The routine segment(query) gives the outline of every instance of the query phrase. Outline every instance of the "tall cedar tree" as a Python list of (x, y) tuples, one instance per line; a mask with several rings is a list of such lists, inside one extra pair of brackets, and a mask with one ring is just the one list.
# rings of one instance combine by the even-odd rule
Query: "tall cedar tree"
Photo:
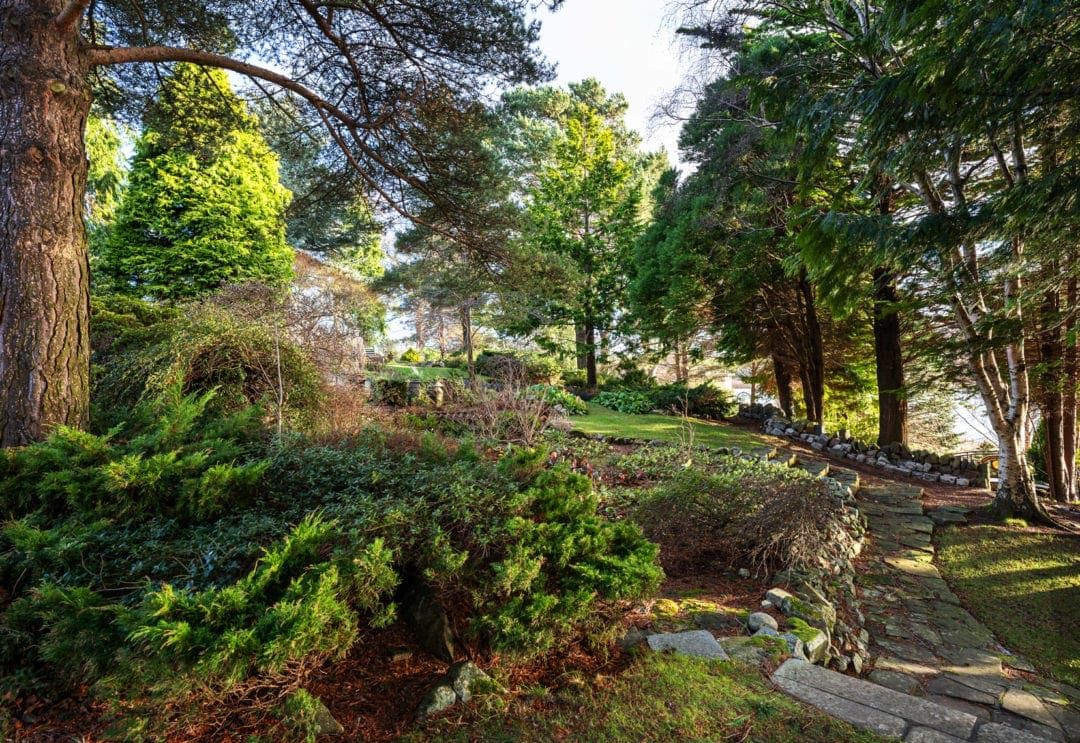
[(83, 219), (87, 173), (84, 132), (94, 94), (105, 108), (132, 111), (155, 89), (162, 71), (151, 65), (178, 61), (226, 69), (253, 79), (270, 96), (293, 99), (309, 127), (324, 127), (339, 150), (338, 163), (355, 169), (368, 187), (403, 212), (409, 208), (395, 197), (404, 181), (452, 214), (458, 207), (454, 194), (428, 188), (424, 144), (431, 119), (416, 115), (437, 106), (448, 116), (456, 100), (473, 100), (499, 83), (516, 84), (544, 79), (550, 72), (534, 52), (539, 25), (524, 21), (533, 0), (387, 0), (383, 2), (323, 3), (301, 0), (0, 0), (0, 446), (20, 445), (43, 438), (56, 424), (86, 425), (89, 409), (89, 278), (86, 231)]

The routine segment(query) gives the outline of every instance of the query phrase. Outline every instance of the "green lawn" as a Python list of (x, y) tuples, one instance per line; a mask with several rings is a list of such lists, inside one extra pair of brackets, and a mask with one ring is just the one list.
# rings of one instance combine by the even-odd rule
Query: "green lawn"
[(429, 724), (426, 729), (404, 737), (406, 741), (460, 741), (740, 741), (766, 743), (871, 743), (885, 740), (802, 705), (772, 689), (757, 670), (730, 663), (708, 662), (684, 657), (647, 654), (636, 661), (628, 670), (615, 677), (591, 679), (554, 693), (538, 686), (533, 692), (510, 699), (491, 695), (475, 701), (460, 714)]
[(713, 447), (738, 447), (746, 449), (775, 444), (775, 439), (727, 424), (682, 417), (654, 414), (633, 415), (620, 413), (590, 402), (588, 416), (573, 416), (572, 421), (575, 428), (590, 434), (601, 434), (671, 442), (676, 443), (688, 441), (694, 445), (707, 445)]
[(463, 370), (454, 368), (416, 366), (408, 364), (395, 363), (388, 363), (381, 370), (382, 376), (391, 376), (399, 378), (408, 378), (417, 377), (424, 381), (429, 381), (438, 378), (462, 378), (467, 375)]
[(1080, 687), (1080, 537), (1044, 534), (1009, 526), (972, 526), (947, 529), (939, 534), (938, 559), (943, 573), (967, 608), (995, 634), (1007, 648), (1024, 656), (1040, 670), (1071, 686)]

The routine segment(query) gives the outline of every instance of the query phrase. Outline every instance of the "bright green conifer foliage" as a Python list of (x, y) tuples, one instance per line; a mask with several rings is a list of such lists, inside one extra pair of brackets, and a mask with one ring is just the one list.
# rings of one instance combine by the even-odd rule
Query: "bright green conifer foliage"
[(145, 118), (147, 127), (139, 140), (127, 188), (101, 264), (103, 282), (116, 290), (161, 299), (175, 299), (200, 295), (228, 283), (251, 280), (281, 285), (291, 276), (292, 252), (286, 243), (284, 213), (291, 194), (279, 182), (279, 162), (259, 133), (255, 121), (231, 89), (224, 72), (181, 64), (162, 85), (158, 96)]

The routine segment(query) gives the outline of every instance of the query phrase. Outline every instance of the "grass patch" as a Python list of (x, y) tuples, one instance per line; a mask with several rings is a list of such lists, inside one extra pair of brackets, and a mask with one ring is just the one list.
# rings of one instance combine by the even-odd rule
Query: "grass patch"
[(774, 444), (774, 439), (727, 424), (697, 419), (655, 414), (623, 414), (590, 402), (588, 415), (574, 420), (574, 427), (587, 433), (655, 440), (676, 443), (689, 443), (714, 447), (738, 447), (746, 449)]
[(403, 740), (462, 741), (473, 740), (496, 741), (665, 741), (669, 740), (850, 743), (867, 743), (885, 740), (802, 705), (770, 688), (758, 671), (729, 663), (717, 663), (677, 656), (647, 654), (638, 659), (628, 670), (614, 678), (600, 677), (573, 690), (548, 693), (543, 689), (508, 701), (497, 697), (484, 698), (457, 717), (440, 719)]
[(940, 533), (938, 559), (945, 576), (970, 610), (1011, 650), (1021, 653), (1039, 669), (1072, 686), (1080, 685), (1080, 538), (1020, 530), (1006, 526), (987, 525), (948, 529)]
[(428, 367), (394, 363), (387, 363), (382, 370), (388, 375), (400, 378), (418, 378), (422, 381), (429, 381), (439, 378), (462, 378), (466, 377), (466, 372), (460, 369), (445, 367)]

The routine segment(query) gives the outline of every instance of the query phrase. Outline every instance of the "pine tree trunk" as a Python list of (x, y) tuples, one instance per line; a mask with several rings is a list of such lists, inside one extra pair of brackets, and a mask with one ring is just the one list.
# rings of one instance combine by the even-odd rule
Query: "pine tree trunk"
[(471, 380), (475, 379), (475, 370), (473, 340), (471, 305), (466, 304), (461, 307), (461, 321), (463, 345), (466, 354), (468, 378)]
[(907, 406), (903, 388), (905, 383), (903, 360), (900, 342), (901, 337), (900, 318), (895, 308), (898, 297), (894, 276), (883, 270), (876, 270), (874, 274), (873, 328), (878, 396), (879, 420), (878, 444), (882, 446), (893, 443), (907, 443)]
[(675, 346), (675, 370), (676, 382), (689, 383), (689, 361), (688, 342), (684, 340), (679, 340)]
[(803, 326), (802, 341), (805, 346), (802, 372), (804, 384), (804, 398), (806, 402), (808, 420), (819, 424), (823, 423), (824, 367), (823, 339), (817, 314), (813, 288), (808, 281), (805, 269), (800, 272), (797, 289)]
[(64, 6), (59, 0), (0, 0), (0, 446), (18, 446), (42, 439), (57, 424), (85, 427), (89, 416), (89, 279), (83, 209), (87, 168), (83, 137), (90, 104), (90, 92), (75, 33), (57, 28), (52, 21)]
[[(1077, 500), (1078, 488), (1076, 477), (1077, 439), (1077, 409), (1078, 365), (1077, 340), (1074, 333), (1075, 327), (1066, 328), (1063, 358), (1062, 427), (1063, 435), (1062, 447), (1066, 473), (1066, 500), (1072, 502)], [(1071, 278), (1066, 282), (1065, 297), (1065, 314), (1072, 317), (1077, 308), (1077, 278)]]
[(587, 381), (586, 384), (589, 389), (594, 389), (598, 387), (597, 376), (597, 364), (595, 328), (594, 324), (591, 320), (587, 320), (584, 325), (585, 341), (585, 350)]
[(427, 330), (424, 313), (425, 313), (425, 302), (418, 300), (414, 313), (414, 317), (415, 335), (417, 348), (416, 350), (422, 354), (423, 350), (426, 345), (427, 337)]
[(777, 395), (779, 406), (784, 413), (789, 419), (794, 417), (792, 398), (792, 380), (790, 368), (787, 365), (779, 356), (775, 355), (772, 358), (774, 377), (777, 389)]
[[(1038, 316), (1038, 337), (1039, 361), (1037, 377), (1038, 406), (1042, 414), (1046, 437), (1045, 464), (1050, 498), (1063, 501), (1068, 500), (1068, 491), (1064, 449), (1063, 410), (1063, 362), (1065, 338), (1061, 328), (1060, 305), (1060, 295), (1057, 287), (1053, 286), (1045, 292)], [(1051, 262), (1046, 269), (1051, 281), (1058, 273), (1057, 262)]]
[(579, 371), (583, 371), (587, 369), (586, 336), (586, 331), (584, 325), (575, 322), (575, 341), (576, 367)]

